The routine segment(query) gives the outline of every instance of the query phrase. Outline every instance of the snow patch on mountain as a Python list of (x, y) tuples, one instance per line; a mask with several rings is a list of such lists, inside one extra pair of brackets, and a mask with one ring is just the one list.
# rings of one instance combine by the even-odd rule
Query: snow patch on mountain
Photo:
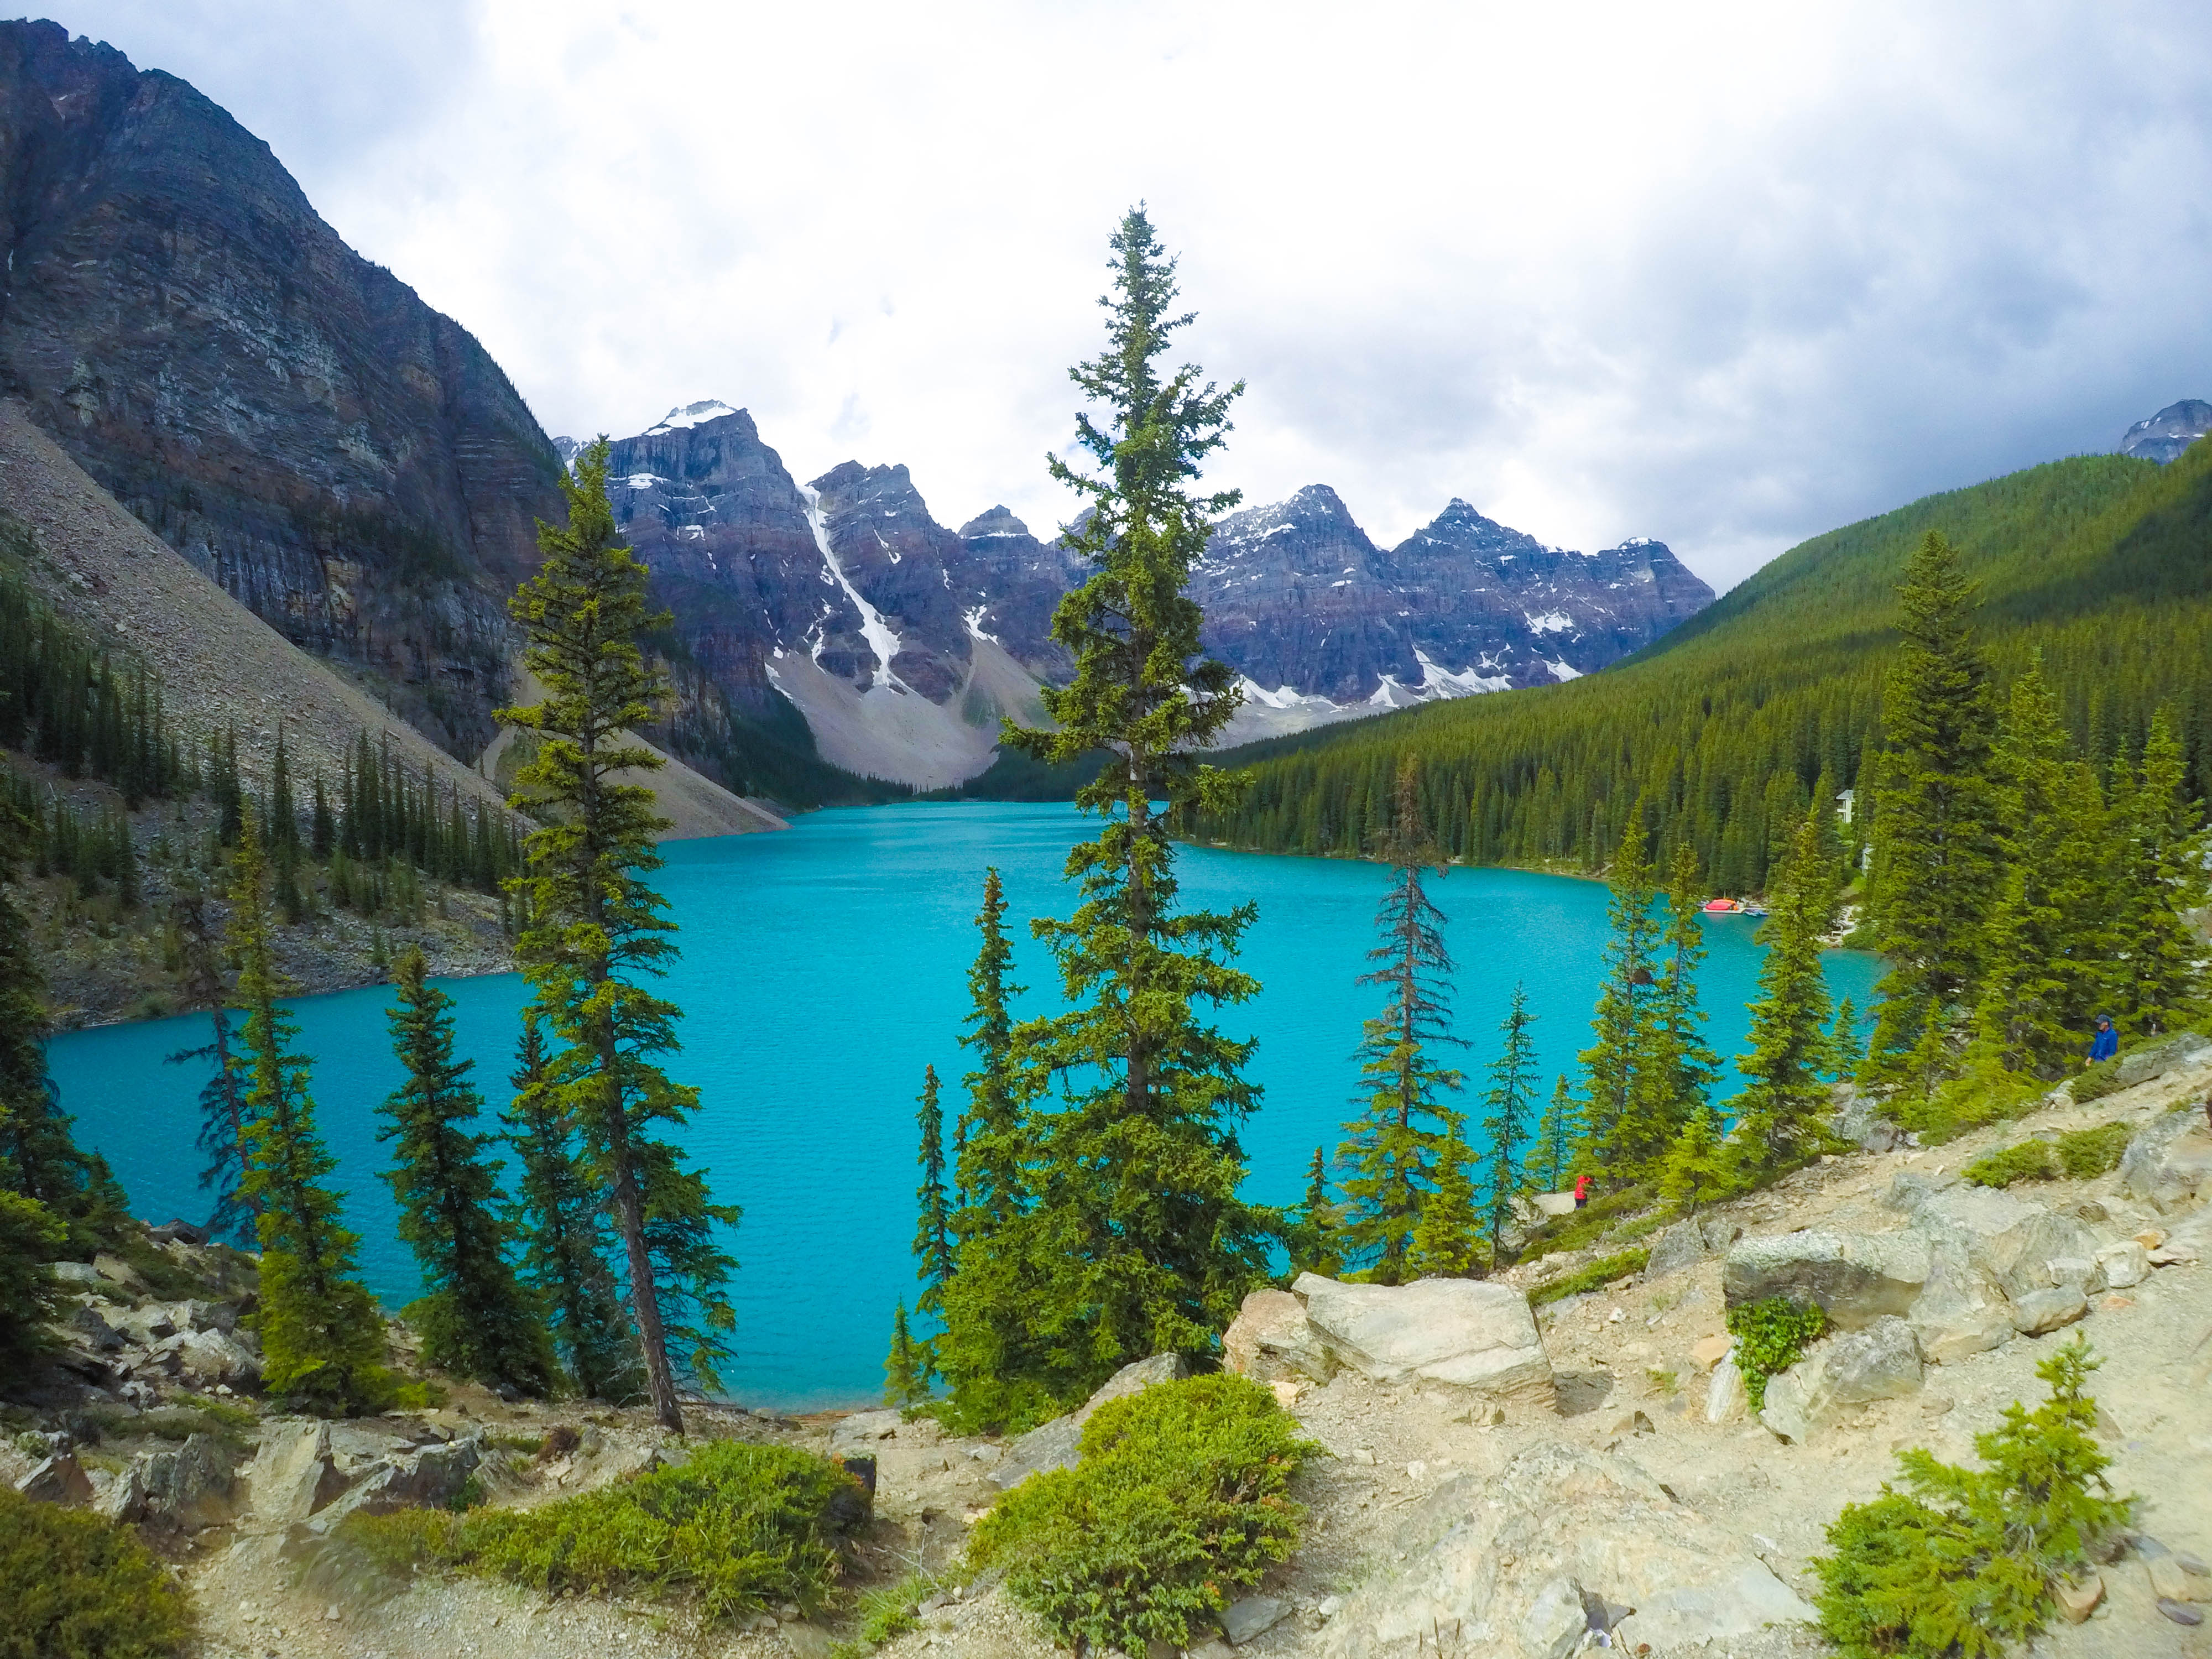
[(715, 399), (707, 399), (675, 408), (660, 422), (642, 434), (648, 437), (690, 428), (738, 412), (730, 405)]
[(830, 544), (818, 490), (811, 486), (799, 486), (807, 520), (828, 572), (860, 613), (863, 637), (878, 660), (871, 690), (888, 690), (902, 693), (908, 690), (892, 672), (890, 665), (899, 649), (899, 637), (879, 611), (867, 601), (846, 573)]

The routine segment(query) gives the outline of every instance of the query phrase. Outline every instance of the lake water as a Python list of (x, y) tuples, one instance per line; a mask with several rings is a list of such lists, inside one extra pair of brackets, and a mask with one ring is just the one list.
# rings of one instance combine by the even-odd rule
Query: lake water
[[(789, 832), (671, 844), (662, 879), (684, 951), (665, 990), (686, 1012), (672, 1073), (702, 1093), (685, 1142), (720, 1199), (745, 1212), (734, 1241), (738, 1353), (725, 1378), (738, 1401), (793, 1408), (855, 1404), (877, 1396), (894, 1302), (913, 1293), (915, 1098), (927, 1062), (951, 1083), (967, 1067), (957, 1039), (984, 866), (1001, 868), (1029, 1012), (1056, 1001), (1048, 962), (1022, 923), (1073, 908), (1060, 864), (1084, 822), (1066, 805), (963, 803), (827, 811), (800, 817)], [(1188, 903), (1219, 907), (1252, 899), (1260, 911), (1242, 961), (1265, 989), (1222, 1024), (1260, 1038), (1255, 1069), (1266, 1098), (1243, 1133), (1254, 1199), (1294, 1200), (1314, 1147), (1336, 1142), (1358, 1079), (1352, 1052), (1378, 994), (1356, 987), (1386, 872), (1371, 864), (1186, 849), (1180, 863)], [(1509, 872), (1456, 870), (1432, 890), (1449, 919), (1464, 1068), (1479, 1079), (1515, 981), (1527, 985), (1546, 1085), (1587, 1045), (1606, 933), (1606, 890), (1596, 883)], [(52, 1068), (82, 1143), (105, 1152), (142, 1216), (204, 1218), (193, 1138), (201, 1067), (163, 1065), (164, 1055), (206, 1041), (204, 1016), (64, 1034), (51, 1044)], [(368, 1284), (394, 1307), (418, 1292), (413, 1259), (395, 1237), (375, 1108), (401, 1079), (386, 1030), (386, 988), (298, 1000), (302, 1048), (315, 1059), (313, 1090)], [(493, 1111), (504, 1103), (523, 986), (513, 975), (442, 982), (456, 1000), (458, 1038)], [(1700, 983), (1712, 1041), (1724, 1056), (1743, 1048), (1759, 955), (1751, 919), (1718, 916), (1705, 925), (1711, 951)], [(1866, 1006), (1877, 960), (1840, 951), (1826, 958), (1832, 987)]]

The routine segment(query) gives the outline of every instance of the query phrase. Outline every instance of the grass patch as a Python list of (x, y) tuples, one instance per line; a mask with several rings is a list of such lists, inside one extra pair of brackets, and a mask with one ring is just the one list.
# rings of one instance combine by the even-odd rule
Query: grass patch
[(2078, 1180), (2092, 1179), (2117, 1169), (2133, 1135), (2133, 1126), (2115, 1121), (2093, 1128), (2063, 1134), (2057, 1144), (2057, 1155), (2067, 1177)]
[(1650, 1249), (1639, 1247), (1601, 1258), (1574, 1272), (1530, 1290), (1528, 1299), (1532, 1306), (1538, 1306), (1601, 1288), (1610, 1283), (1642, 1272), (1648, 1263)]
[(811, 1614), (828, 1605), (839, 1567), (830, 1510), (833, 1499), (854, 1488), (853, 1478), (829, 1461), (792, 1449), (719, 1440), (701, 1446), (689, 1462), (607, 1488), (526, 1510), (475, 1510), (465, 1514), (409, 1510), (382, 1516), (350, 1516), (339, 1528), (379, 1565), (393, 1573), (438, 1565), (511, 1580), (550, 1593), (689, 1592), (697, 1594), (710, 1618), (746, 1613), (790, 1601)]
[(1544, 1255), (1588, 1247), (1627, 1218), (1660, 1202), (1653, 1188), (1639, 1183), (1596, 1197), (1570, 1215), (1551, 1218), (1532, 1233), (1520, 1252), (1520, 1261), (1532, 1261)]
[(0, 1584), (8, 1588), (0, 1600), (0, 1655), (51, 1659), (167, 1659), (189, 1651), (194, 1635), (191, 1609), (185, 1593), (132, 1531), (87, 1512), (32, 1500), (0, 1486)]
[(1085, 1426), (1078, 1465), (1030, 1477), (1015, 1487), (975, 1529), (967, 1559), (976, 1571), (1003, 1566), (1010, 1595), (1039, 1615), (1059, 1641), (1143, 1653), (1152, 1640), (1183, 1648), (1205, 1638), (1213, 1615), (1297, 1547), (1306, 1510), (1287, 1496), (1291, 1474), (1319, 1449), (1302, 1438), (1268, 1389), (1237, 1376), (1217, 1374), (1153, 1386), (1102, 1406)]
[(1736, 1340), (1730, 1354), (1743, 1378), (1753, 1413), (1762, 1411), (1768, 1379), (1790, 1367), (1802, 1357), (1804, 1347), (1825, 1333), (1828, 1322), (1825, 1310), (1816, 1304), (1802, 1304), (1787, 1297), (1772, 1297), (1729, 1310), (1726, 1327)]
[[(181, 1443), (195, 1434), (211, 1434), (234, 1448), (250, 1443), (260, 1420), (248, 1407), (217, 1399), (191, 1396), (141, 1413), (118, 1406), (94, 1405), (71, 1415), (71, 1423), (82, 1437), (96, 1443), (109, 1438), (147, 1437)], [(93, 1432), (82, 1435), (85, 1427)]]

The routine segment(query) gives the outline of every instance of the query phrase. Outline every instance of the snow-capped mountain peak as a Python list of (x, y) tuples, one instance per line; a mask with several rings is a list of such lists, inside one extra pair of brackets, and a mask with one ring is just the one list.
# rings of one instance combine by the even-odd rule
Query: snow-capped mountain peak
[(643, 435), (651, 436), (687, 428), (738, 412), (732, 407), (717, 399), (707, 399), (677, 407)]

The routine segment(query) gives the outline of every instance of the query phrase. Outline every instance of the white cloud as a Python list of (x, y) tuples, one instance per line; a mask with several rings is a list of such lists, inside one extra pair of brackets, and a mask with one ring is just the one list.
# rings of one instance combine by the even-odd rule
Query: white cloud
[(1328, 481), (1378, 541), (1397, 540), (1457, 495), (1549, 542), (1590, 547), (1653, 534), (1722, 586), (1798, 538), (1925, 493), (2115, 440), (2124, 425), (2179, 397), (2212, 395), (2212, 319), (2196, 291), (2207, 261), (2212, 36), (2169, 7), (1590, 7), (1109, 3), (763, 6), (529, 0), (301, 6), (133, 0), (61, 6), (59, 20), (192, 81), (272, 144), (339, 232), (479, 334), (554, 432), (640, 431), (674, 404), (713, 396), (747, 406), (802, 480), (844, 459), (905, 462), (943, 522), (1002, 501), (1040, 527), (1068, 509), (1040, 461), (1071, 432), (1066, 364), (1096, 347), (1106, 234), (1122, 207), (1147, 198), (1201, 316), (1189, 347), (1214, 375), (1250, 383), (1220, 476), (1261, 501)]

